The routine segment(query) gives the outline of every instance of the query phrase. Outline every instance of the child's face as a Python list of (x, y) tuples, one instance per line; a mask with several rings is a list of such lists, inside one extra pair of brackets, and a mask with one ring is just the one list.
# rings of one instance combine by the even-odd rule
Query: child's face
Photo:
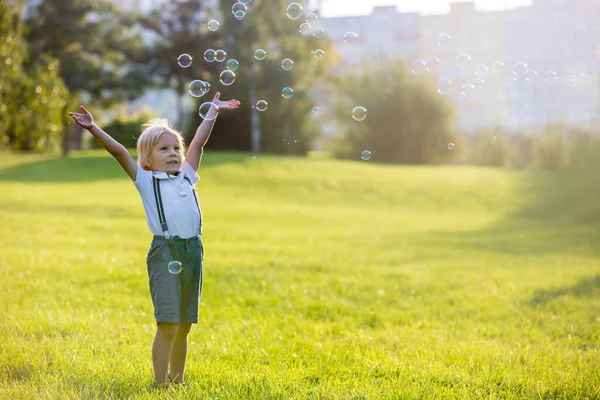
[(150, 156), (151, 168), (154, 171), (166, 172), (174, 175), (180, 168), (182, 161), (181, 149), (180, 149), (178, 141), (169, 133), (163, 133), (158, 142), (154, 147)]

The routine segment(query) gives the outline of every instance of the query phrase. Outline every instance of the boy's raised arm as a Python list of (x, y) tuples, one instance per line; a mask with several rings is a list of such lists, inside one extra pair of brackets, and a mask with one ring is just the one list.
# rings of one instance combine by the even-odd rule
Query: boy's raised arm
[(137, 165), (135, 161), (123, 145), (119, 143), (95, 124), (91, 115), (84, 106), (80, 106), (80, 110), (84, 113), (81, 114), (69, 112), (68, 114), (74, 119), (76, 123), (89, 131), (94, 137), (112, 156), (116, 158), (119, 163), (132, 180), (136, 181), (137, 169)]

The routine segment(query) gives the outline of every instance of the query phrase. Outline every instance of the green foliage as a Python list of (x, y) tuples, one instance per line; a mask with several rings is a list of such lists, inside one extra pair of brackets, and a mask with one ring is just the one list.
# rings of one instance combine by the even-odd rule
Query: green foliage
[[(382, 65), (367, 65), (362, 69), (366, 71), (363, 75), (343, 77), (340, 81), (340, 88), (335, 94), (338, 100), (334, 110), (335, 119), (341, 124), (340, 128), (341, 132), (329, 145), (333, 154), (343, 158), (357, 158), (361, 151), (367, 149), (371, 151), (374, 162), (417, 164), (435, 164), (449, 162), (459, 159), (462, 153), (461, 137), (453, 133), (451, 127), (452, 110), (431, 84), (408, 78), (405, 74), (402, 61)], [(363, 121), (357, 122), (352, 117), (352, 109), (357, 106), (364, 106), (367, 110), (367, 118)], [(449, 152), (448, 143), (455, 143), (455, 150)]]
[[(156, 116), (150, 109), (142, 109), (132, 114), (122, 113), (116, 116), (113, 120), (102, 128), (114, 139), (125, 147), (128, 148), (136, 148), (138, 138), (143, 130), (142, 124), (143, 125)], [(102, 148), (98, 141), (93, 138), (90, 142), (90, 148)]]
[(502, 128), (492, 128), (473, 135), (469, 138), (469, 148), (467, 160), (468, 164), (492, 166), (505, 166), (507, 159), (507, 135)]
[(68, 93), (58, 73), (60, 65), (58, 61), (46, 55), (40, 56), (35, 63), (30, 63), (29, 71), (24, 70), (23, 63), (27, 60), (26, 47), (22, 37), (22, 25), (19, 16), (20, 9), (9, 5), (6, 1), (0, 0), (0, 64), (7, 67), (0, 69), (0, 132), (3, 142), (12, 149), (22, 151), (30, 151), (49, 150), (57, 147), (56, 137), (62, 130), (62, 112)]

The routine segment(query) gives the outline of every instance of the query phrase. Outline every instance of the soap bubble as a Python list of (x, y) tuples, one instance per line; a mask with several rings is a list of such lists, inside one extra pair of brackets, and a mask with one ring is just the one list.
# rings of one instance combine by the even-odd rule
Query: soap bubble
[(456, 66), (460, 68), (468, 68), (470, 65), (472, 59), (471, 58), (468, 54), (464, 53), (460, 54), (456, 57)]
[(437, 71), (440, 65), (440, 59), (435, 56), (430, 56), (425, 60), (427, 71), (432, 72), (433, 72)]
[(359, 121), (363, 121), (367, 116), (367, 109), (361, 106), (356, 106), (352, 111), (352, 116), (354, 120)]
[(168, 270), (171, 274), (175, 275), (179, 274), (182, 270), (182, 263), (179, 261), (172, 261), (168, 263)]
[[(232, 6), (232, 14), (238, 19), (242, 19), (244, 17), (248, 10), (247, 11), (247, 7), (244, 3), (238, 2)], [(241, 15), (241, 18), (237, 17)]]
[(358, 35), (354, 32), (347, 32), (344, 36), (344, 42), (348, 44), (353, 45), (357, 43), (358, 41)]
[(321, 49), (316, 49), (314, 53), (314, 57), (319, 60), (323, 59), (325, 54), (325, 52)]
[(493, 63), (493, 65), (492, 69), (494, 73), (498, 74), (503, 72), (504, 68), (504, 63), (500, 61), (497, 61)]
[(239, 10), (234, 13), (233, 12), (234, 17), (238, 20), (243, 20), (246, 15), (246, 13), (240, 10)]
[(234, 83), (235, 79), (235, 73), (229, 70), (225, 70), (221, 72), (220, 77), (220, 82), (224, 85), (228, 86)]
[(218, 114), (218, 109), (217, 105), (211, 102), (204, 102), (199, 108), (199, 116), (205, 120), (212, 120), (216, 118)]
[(517, 78), (511, 76), (511, 77), (506, 78), (506, 86), (512, 88), (513, 88), (517, 86), (518, 82)]
[(293, 68), (294, 62), (290, 59), (284, 59), (282, 62), (282, 68), (287, 71), (287, 70), (291, 70)]
[(312, 110), (312, 114), (315, 116), (319, 116), (321, 113), (319, 107), (315, 106)]
[(282, 89), (282, 97), (286, 98), (284, 99), (289, 99), (293, 97), (293, 93), (294, 93), (293, 89), (289, 87), (286, 87)]
[(258, 100), (256, 104), (256, 108), (258, 111), (263, 112), (267, 109), (268, 105), (268, 103), (264, 100)]
[(305, 20), (307, 23), (311, 23), (319, 18), (318, 17), (314, 12), (311, 12), (306, 15)]
[(224, 50), (220, 49), (215, 52), (215, 59), (217, 62), (221, 62), (225, 61), (226, 57), (226, 53)]
[(426, 71), (427, 67), (427, 66), (426, 62), (420, 59), (416, 59), (412, 64), (412, 73), (415, 75), (421, 75)]
[(255, 58), (258, 60), (264, 60), (266, 56), (266, 51), (262, 49), (257, 49), (255, 52)]
[(450, 143), (449, 142), (448, 147), (449, 150), (453, 150), (455, 146), (454, 143)]
[(445, 45), (451, 42), (451, 37), (449, 34), (445, 33), (440, 33), (438, 36), (438, 44), (441, 46)]
[(361, 158), (366, 161), (368, 161), (371, 157), (371, 152), (368, 150), (363, 150), (361, 154)]
[(181, 54), (178, 58), (178, 63), (180, 66), (184, 68), (188, 68), (192, 63), (192, 58), (190, 55), (183, 53), (185, 54)]
[(311, 25), (305, 22), (301, 24), (299, 28), (299, 32), (303, 35), (308, 35), (312, 33), (312, 29)]
[(320, 27), (313, 27), (313, 33), (312, 33), (315, 38), (319, 38), (323, 37), (323, 36), (325, 32), (324, 28)]
[(452, 89), (452, 81), (448, 79), (444, 78), (440, 78), (442, 79), (439, 79), (437, 84), (438, 88), (438, 93), (439, 93), (443, 95), (447, 95), (451, 93)]
[(210, 20), (208, 23), (208, 29), (211, 31), (217, 31), (220, 25), (218, 21), (214, 20)]
[(489, 72), (489, 68), (484, 64), (478, 64), (475, 70), (475, 75), (478, 77), (482, 78), (486, 78), (487, 77)]
[(231, 59), (227, 61), (226, 65), (227, 69), (234, 72), (239, 68), (239, 64), (237, 60), (233, 59)]
[(201, 80), (193, 80), (189, 85), (188, 90), (191, 95), (198, 98), (203, 96), (208, 90), (207, 89), (207, 83)]
[(513, 67), (513, 74), (518, 77), (525, 77), (527, 73), (528, 68), (529, 69), (527, 64), (523, 62), (517, 62)]
[(205, 61), (210, 62), (212, 62), (211, 63), (215, 61), (216, 54), (215, 50), (211, 49), (207, 49), (204, 53), (204, 57)]
[(558, 80), (558, 77), (556, 72), (554, 71), (547, 71), (545, 74), (545, 81), (550, 84), (556, 84)]
[(288, 5), (287, 10), (287, 17), (293, 20), (296, 20), (300, 18), (303, 10), (301, 5), (297, 2), (293, 2)]

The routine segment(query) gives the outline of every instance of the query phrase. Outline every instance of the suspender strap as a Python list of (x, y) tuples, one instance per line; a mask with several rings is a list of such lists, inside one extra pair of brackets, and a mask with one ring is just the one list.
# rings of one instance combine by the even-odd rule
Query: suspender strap
[(155, 176), (153, 178), (154, 193), (161, 227), (167, 239), (169, 238), (168, 227), (165, 216), (162, 202), (162, 198), (160, 190), (160, 182)]

